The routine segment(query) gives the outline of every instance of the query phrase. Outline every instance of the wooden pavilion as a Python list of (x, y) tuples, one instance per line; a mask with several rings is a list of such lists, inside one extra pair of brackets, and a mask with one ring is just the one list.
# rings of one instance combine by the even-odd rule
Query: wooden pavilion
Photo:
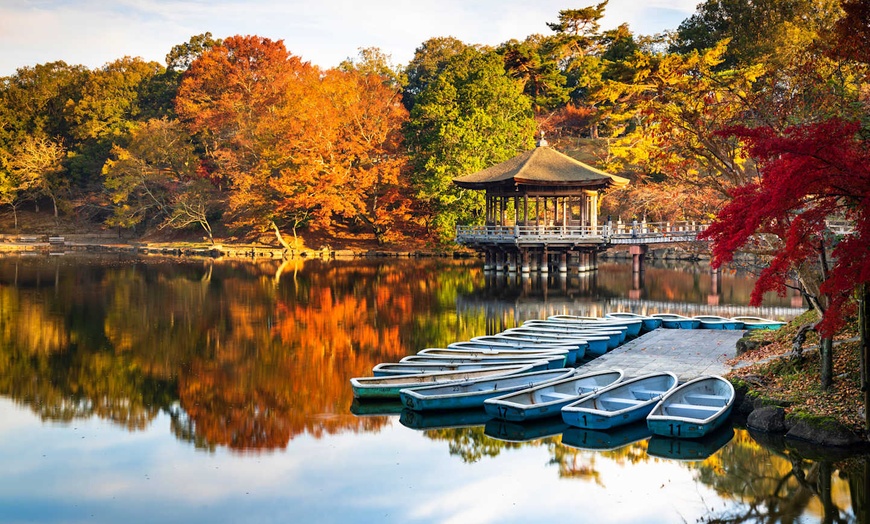
[(518, 266), (523, 273), (534, 271), (548, 272), (551, 266), (565, 273), (569, 267), (580, 271), (596, 269), (597, 252), (606, 248), (607, 224), (599, 226), (598, 208), (600, 191), (612, 187), (625, 187), (630, 180), (596, 169), (550, 148), (542, 138), (536, 148), (482, 171), (454, 179), (454, 183), (462, 188), (485, 191), (486, 212), (484, 226), (458, 226), (456, 241), (485, 253), (485, 269), (516, 271)]

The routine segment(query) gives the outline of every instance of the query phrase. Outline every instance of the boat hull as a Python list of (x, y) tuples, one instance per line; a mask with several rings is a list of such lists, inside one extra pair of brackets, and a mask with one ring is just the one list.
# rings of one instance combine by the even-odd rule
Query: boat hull
[(728, 420), (734, 401), (734, 388), (726, 379), (716, 376), (707, 376), (690, 381), (676, 388), (663, 397), (646, 419), (648, 427), (654, 435), (677, 438), (700, 438), (716, 430)]
[(350, 381), (354, 397), (360, 399), (398, 399), (400, 390), (435, 385), (441, 385), (461, 382), (481, 378), (492, 378), (503, 375), (518, 374), (531, 371), (529, 366), (507, 366), (501, 367), (495, 367), (491, 369), (461, 372), (447, 372), (399, 375), (388, 377), (359, 377), (351, 378)]
[(561, 415), (564, 422), (572, 426), (584, 429), (606, 430), (644, 420), (664, 395), (677, 386), (677, 377), (671, 373), (656, 373), (638, 377), (619, 383), (562, 408)]
[(561, 369), (488, 379), (475, 380), (444, 386), (433, 386), (401, 390), (399, 396), (403, 406), (411, 410), (422, 411), (452, 410), (472, 408), (481, 408), (487, 399), (503, 395), (510, 392), (526, 389), (548, 382), (568, 378), (575, 374), (574, 369)]
[(513, 422), (522, 422), (550, 417), (560, 417), (562, 407), (578, 400), (584, 396), (597, 391), (621, 380), (623, 376), (622, 370), (607, 370), (580, 375), (548, 384), (488, 399), (484, 403), (484, 408), (492, 417)]

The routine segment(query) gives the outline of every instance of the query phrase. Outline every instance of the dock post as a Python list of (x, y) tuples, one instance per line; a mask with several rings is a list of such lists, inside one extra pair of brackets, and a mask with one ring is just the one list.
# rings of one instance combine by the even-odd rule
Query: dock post
[(629, 251), (632, 256), (632, 273), (639, 273), (644, 271), (644, 260), (648, 247), (643, 244), (638, 244), (629, 246)]

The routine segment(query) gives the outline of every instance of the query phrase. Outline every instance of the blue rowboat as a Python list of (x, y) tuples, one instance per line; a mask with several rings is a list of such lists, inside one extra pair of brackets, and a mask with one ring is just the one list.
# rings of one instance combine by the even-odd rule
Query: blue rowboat
[(535, 353), (543, 351), (559, 350), (563, 350), (567, 352), (566, 359), (566, 365), (573, 365), (585, 355), (585, 345), (582, 349), (576, 345), (536, 343), (532, 342), (526, 343), (518, 342), (514, 340), (492, 340), (490, 336), (487, 340), (467, 341), (455, 342), (448, 345), (448, 349), (459, 349), (488, 350), (529, 351)]
[(572, 426), (585, 429), (604, 430), (644, 420), (664, 395), (676, 387), (678, 383), (677, 377), (673, 373), (660, 372), (640, 376), (624, 381), (585, 397), (577, 402), (564, 406), (561, 411), (563, 421)]
[(579, 375), (527, 389), (488, 399), (484, 403), (485, 411), (495, 418), (515, 422), (521, 422), (548, 417), (559, 417), (562, 407), (623, 379), (623, 370), (605, 370)]
[(640, 320), (642, 324), (641, 332), (649, 332), (662, 327), (662, 320), (654, 317), (627, 312), (613, 312), (605, 315), (605, 318), (622, 319), (629, 319)]
[(474, 364), (478, 363), (483, 364), (499, 363), (500, 365), (543, 360), (547, 362), (547, 369), (556, 369), (565, 367), (565, 354), (537, 354), (529, 352), (525, 355), (519, 356), (501, 356), (497, 355), (487, 356), (463, 356), (449, 355), (443, 356), (439, 355), (421, 354), (406, 356), (399, 361), (399, 364)]
[(609, 430), (593, 430), (570, 427), (563, 432), (561, 443), (568, 446), (585, 450), (606, 451), (615, 450), (649, 438), (651, 434), (645, 421), (639, 421), (634, 423), (620, 426)]
[(577, 333), (581, 334), (586, 333), (606, 333), (613, 338), (613, 333), (618, 334), (618, 344), (623, 343), (630, 334), (628, 326), (620, 324), (604, 324), (592, 323), (588, 324), (563, 322), (544, 320), (527, 320), (519, 327), (507, 331), (526, 329), (538, 330), (548, 333)]
[(424, 362), (415, 362), (381, 363), (376, 365), (372, 368), (373, 376), (378, 377), (413, 374), (425, 374), (439, 372), (452, 372), (482, 370), (500, 367), (507, 365), (521, 365), (530, 367), (529, 371), (541, 371), (549, 369), (549, 361), (545, 359), (537, 360), (531, 360), (527, 359), (508, 363), (502, 362), (474, 362), (452, 363)]
[(574, 338), (570, 339), (546, 339), (516, 335), (496, 334), (498, 335), (481, 336), (472, 338), (471, 342), (492, 343), (499, 343), (513, 345), (519, 347), (534, 348), (539, 347), (554, 348), (570, 348), (574, 358), (573, 362), (569, 356), (569, 365), (573, 365), (584, 356), (589, 344), (585, 339)]
[(679, 438), (699, 438), (712, 432), (727, 421), (735, 399), (735, 390), (729, 381), (719, 376), (712, 375), (698, 378), (681, 385), (671, 391), (663, 397), (647, 417), (647, 423), (650, 430), (654, 435)]
[(529, 372), (531, 367), (526, 365), (507, 365), (494, 367), (489, 369), (455, 372), (418, 373), (385, 377), (356, 377), (350, 379), (354, 397), (362, 399), (399, 399), (399, 390), (403, 389), (462, 382), (474, 379), (492, 377)]
[(744, 324), (744, 328), (750, 330), (776, 330), (787, 323), (758, 317), (746, 316), (737, 316), (739, 317), (734, 317), (730, 320), (742, 322)]
[(552, 315), (547, 318), (547, 321), (569, 324), (575, 324), (604, 327), (614, 327), (621, 326), (626, 328), (628, 337), (635, 337), (639, 335), (643, 324), (636, 319), (618, 318), (613, 318), (587, 317), (571, 315)]
[(667, 314), (653, 314), (652, 317), (662, 319), (662, 327), (669, 329), (698, 329), (700, 326), (700, 321), (682, 315), (666, 313)]
[(530, 338), (534, 340), (543, 340), (573, 338), (585, 340), (588, 344), (586, 350), (594, 355), (599, 355), (604, 353), (608, 350), (616, 347), (620, 344), (621, 332), (617, 331), (591, 330), (580, 330), (569, 332), (563, 331), (559, 332), (551, 331), (542, 328), (526, 327), (510, 328), (500, 334), (510, 336), (518, 336)]
[(418, 351), (417, 356), (455, 357), (462, 358), (502, 357), (511, 358), (547, 358), (555, 356), (559, 356), (563, 358), (563, 365), (569, 351), (565, 349), (547, 349), (535, 350), (515, 349), (508, 346), (502, 349), (466, 349), (444, 348), (428, 348)]
[(399, 394), (403, 405), (407, 408), (420, 411), (441, 410), (450, 410), (470, 408), (481, 408), (485, 400), (511, 392), (526, 389), (552, 381), (568, 378), (575, 374), (574, 369), (558, 369), (492, 378), (486, 378), (467, 381), (462, 383), (401, 390)]
[(725, 330), (738, 330), (743, 329), (744, 325), (743, 322), (719, 316), (709, 315), (697, 315), (691, 318), (700, 321), (700, 329)]

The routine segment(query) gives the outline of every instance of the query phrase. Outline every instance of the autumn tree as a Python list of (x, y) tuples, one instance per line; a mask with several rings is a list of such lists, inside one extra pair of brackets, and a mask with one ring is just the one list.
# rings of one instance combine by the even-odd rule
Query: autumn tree
[[(760, 241), (774, 243), (770, 265), (760, 274), (751, 298), (752, 305), (759, 305), (766, 291), (784, 292), (790, 278), (803, 278), (805, 265), (814, 265), (823, 278), (810, 302), (821, 314), (821, 381), (824, 388), (833, 381), (832, 336), (855, 306), (855, 292), (870, 283), (870, 166), (870, 150), (858, 132), (859, 124), (833, 119), (822, 123), (791, 127), (782, 135), (772, 128), (741, 129), (735, 131), (751, 145), (750, 153), (758, 161), (761, 177), (759, 181), (746, 184), (732, 191), (732, 200), (720, 210), (715, 221), (702, 236), (713, 241), (713, 264), (717, 266), (731, 261), (736, 250)], [(832, 217), (846, 220), (853, 225), (853, 232), (839, 238), (828, 229), (828, 222)], [(812, 291), (815, 285), (805, 281), (805, 289)]]
[(65, 149), (61, 143), (50, 139), (27, 136), (14, 149), (11, 157), (7, 163), (11, 178), (18, 181), (18, 190), (30, 192), (35, 199), (41, 196), (48, 197), (52, 202), (55, 221), (58, 217), (58, 201), (69, 188), (68, 180), (63, 176), (64, 170), (62, 163), (66, 154)]
[(108, 225), (129, 228), (142, 223), (163, 227), (185, 228), (190, 225), (200, 225), (211, 241), (213, 236), (209, 217), (215, 209), (218, 199), (218, 193), (210, 181), (202, 176), (200, 161), (195, 153), (191, 139), (176, 120), (157, 119), (147, 121), (132, 131), (126, 144), (113, 146), (110, 157), (103, 168), (104, 185), (109, 194), (113, 214), (107, 220)]
[(492, 51), (470, 47), (446, 61), (441, 71), (418, 95), (405, 134), (414, 168), (414, 181), (418, 198), (432, 208), (434, 217), (432, 227), (443, 239), (452, 238), (456, 224), (460, 222), (470, 223), (480, 219), (483, 211), (483, 197), (480, 193), (456, 187), (452, 182), (453, 178), (489, 167), (532, 147), (535, 127), (529, 98), (523, 95), (523, 85), (506, 74), (501, 56)]

